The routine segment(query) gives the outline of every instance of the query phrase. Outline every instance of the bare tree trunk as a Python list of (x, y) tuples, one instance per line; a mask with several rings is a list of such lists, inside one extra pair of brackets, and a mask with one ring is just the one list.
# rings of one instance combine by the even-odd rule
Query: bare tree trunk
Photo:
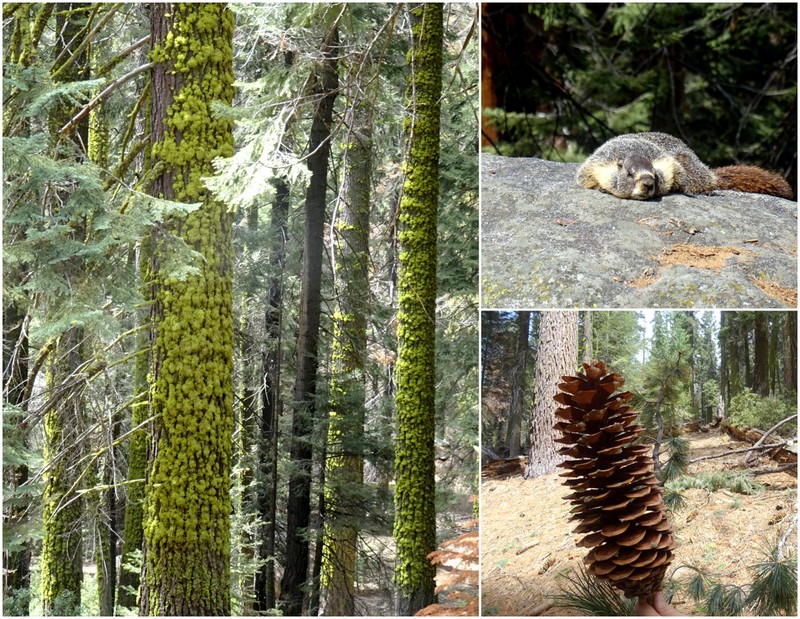
[(584, 343), (583, 358), (583, 362), (590, 363), (593, 359), (594, 354), (593, 349), (593, 337), (592, 333), (593, 329), (593, 312), (590, 310), (586, 310), (583, 315), (583, 339)]
[[(319, 102), (312, 123), (309, 148), (312, 153), (308, 159), (311, 178), (306, 197), (306, 226), (297, 350), (297, 371), (294, 390), (292, 436), (290, 456), (293, 465), (289, 480), (289, 495), (287, 503), (287, 530), (286, 565), (281, 584), (281, 597), (284, 615), (299, 615), (302, 611), (309, 560), (309, 542), (307, 536), (310, 514), (312, 446), (310, 441), (315, 419), (315, 407), (318, 341), (321, 304), (321, 275), (330, 131), (332, 123), (333, 105), (337, 92), (338, 83), (337, 64), (338, 28), (335, 24), (327, 35), (322, 47), (324, 60), (318, 80)], [(340, 11), (335, 6), (328, 11)]]
[(796, 393), (797, 389), (797, 313), (789, 311), (783, 313), (783, 385), (784, 389), (791, 393)]
[(768, 316), (766, 312), (756, 312), (754, 322), (754, 349), (753, 380), (752, 387), (754, 393), (763, 396), (769, 396), (769, 333)]
[(552, 472), (563, 459), (556, 451), (555, 439), (558, 433), (553, 429), (555, 404), (553, 398), (558, 391), (557, 386), (561, 376), (574, 373), (578, 357), (578, 311), (546, 311), (541, 313), (539, 323), (538, 345), (535, 372), (535, 399), (531, 414), (529, 430), (529, 451), (524, 477), (528, 479)]
[(276, 193), (272, 208), (272, 237), (269, 264), (271, 274), (265, 318), (265, 335), (266, 345), (263, 353), (262, 368), (263, 375), (259, 453), (264, 466), (263, 482), (259, 487), (258, 510), (263, 523), (263, 531), (257, 550), (257, 558), (264, 562), (255, 577), (255, 599), (254, 609), (260, 613), (275, 607), (275, 549), (277, 486), (277, 458), (280, 379), (282, 302), (283, 296), (283, 274), (286, 258), (286, 239), (289, 202), (289, 186), (285, 179), (276, 182)]
[(520, 311), (517, 315), (517, 340), (515, 350), (516, 363), (513, 370), (512, 383), (512, 392), (509, 410), (507, 433), (507, 443), (509, 451), (509, 457), (518, 457), (521, 452), (521, 434), (520, 429), (525, 396), (524, 392), (527, 368), (529, 327), (531, 311)]

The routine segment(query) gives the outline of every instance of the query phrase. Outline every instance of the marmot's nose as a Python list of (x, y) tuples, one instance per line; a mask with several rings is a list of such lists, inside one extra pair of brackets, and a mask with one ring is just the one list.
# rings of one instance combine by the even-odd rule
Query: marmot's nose
[(652, 176), (647, 175), (640, 177), (640, 181), (643, 186), (648, 192), (654, 189), (655, 182)]

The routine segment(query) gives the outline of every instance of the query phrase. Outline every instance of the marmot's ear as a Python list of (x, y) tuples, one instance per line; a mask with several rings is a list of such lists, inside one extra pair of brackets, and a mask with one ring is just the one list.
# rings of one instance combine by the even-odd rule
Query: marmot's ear
[(616, 164), (619, 169), (622, 169), (624, 165), (624, 160), (620, 158), (621, 159), (617, 159)]

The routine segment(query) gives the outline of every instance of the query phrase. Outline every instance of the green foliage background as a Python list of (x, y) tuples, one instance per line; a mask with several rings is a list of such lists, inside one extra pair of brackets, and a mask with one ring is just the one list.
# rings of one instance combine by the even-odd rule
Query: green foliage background
[(483, 147), (488, 151), (513, 156), (534, 156), (563, 161), (578, 161), (615, 134), (653, 130), (670, 133), (686, 141), (709, 166), (741, 163), (760, 165), (783, 174), (796, 188), (797, 118), (797, 4), (693, 3), (627, 3), (619, 4), (542, 3), (529, 5), (489, 4), (484, 13), (484, 27), (496, 40), (484, 48), (484, 60), (489, 53), (493, 62), (493, 87), (499, 107), (484, 112), (500, 133), (498, 143)]

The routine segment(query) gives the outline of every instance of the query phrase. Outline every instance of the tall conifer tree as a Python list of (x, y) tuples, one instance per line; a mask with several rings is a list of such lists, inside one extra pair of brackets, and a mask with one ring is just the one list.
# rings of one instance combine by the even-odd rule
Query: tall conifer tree
[(398, 276), (398, 346), (396, 403), (397, 407), (397, 432), (395, 456), (396, 485), (394, 535), (397, 547), (395, 611), (397, 615), (410, 615), (434, 601), (434, 568), (426, 557), (436, 546), (434, 443), (435, 421), (435, 322), (437, 288), (437, 235), (439, 180), (440, 103), (442, 88), (443, 9), (441, 4), (426, 3), (412, 10), (412, 46), (408, 54), (410, 73), (407, 94), (410, 117), (405, 123), (408, 139), (408, 149), (402, 198), (399, 210), (400, 230), (400, 264)]
[[(78, 326), (71, 326), (59, 336), (48, 360), (47, 393), (54, 401), (45, 415), (45, 432), (44, 457), (46, 464), (43, 516), (43, 532), (41, 562), (41, 594), (43, 614), (80, 614), (82, 567), (82, 526), (83, 500), (75, 492), (80, 482), (78, 463), (82, 450), (81, 429), (84, 419), (84, 403), (80, 394), (60, 395), (62, 385), (72, 379), (83, 363), (86, 351), (84, 330)], [(56, 7), (56, 44), (54, 48), (55, 60), (51, 72), (55, 80), (62, 82), (80, 81), (88, 76), (88, 61), (86, 51), (80, 49), (80, 34), (86, 23), (86, 4), (62, 3)], [(79, 242), (85, 239), (85, 218), (70, 209), (66, 191), (62, 190), (51, 208), (54, 217), (67, 223), (71, 240)], [(54, 134), (70, 118), (74, 108), (73, 103), (66, 100), (53, 108), (49, 121)], [(76, 254), (65, 263), (66, 277), (81, 281), (84, 261)], [(80, 144), (87, 144), (88, 123), (84, 122), (77, 128), (76, 141)]]
[(152, 158), (156, 174), (151, 189), (154, 196), (200, 205), (187, 214), (175, 213), (165, 225), (201, 256), (196, 271), (181, 277), (164, 269), (167, 258), (163, 231), (154, 238), (150, 277), (155, 288), (152, 314), (154, 333), (150, 401), (153, 420), (144, 510), (144, 561), (139, 610), (144, 615), (226, 615), (230, 613), (230, 485), (233, 420), (232, 403), (233, 322), (232, 317), (232, 217), (225, 205), (212, 198), (201, 179), (212, 174), (212, 159), (233, 155), (232, 123), (214, 116), (213, 103), (231, 104), (233, 96), (233, 14), (222, 4), (155, 4), (151, 7), (152, 71)]
[(338, 86), (337, 59), (338, 37), (338, 18), (342, 8), (337, 5), (326, 8), (324, 23), (331, 23), (321, 47), (323, 61), (319, 67), (315, 88), (318, 100), (312, 123), (310, 134), (308, 165), (311, 175), (305, 202), (306, 222), (302, 274), (301, 307), (298, 321), (297, 366), (295, 378), (290, 456), (295, 467), (289, 477), (289, 494), (287, 504), (287, 531), (286, 564), (281, 584), (281, 597), (284, 615), (298, 615), (302, 613), (305, 585), (307, 580), (309, 543), (307, 533), (310, 517), (311, 467), (313, 451), (310, 441), (315, 419), (315, 404), (321, 300), (323, 237), (327, 189), (327, 178), (333, 108)]
[(552, 472), (563, 458), (556, 450), (557, 431), (553, 429), (553, 398), (558, 391), (557, 385), (561, 376), (571, 374), (578, 362), (578, 311), (547, 311), (540, 314), (534, 388), (535, 392), (529, 427), (529, 451), (524, 477), (528, 479)]
[(365, 369), (367, 329), (369, 252), (368, 245), (371, 181), (372, 131), (371, 101), (361, 99), (360, 85), (353, 85), (349, 94), (357, 99), (349, 101), (347, 121), (349, 125), (345, 143), (344, 176), (342, 183), (341, 214), (336, 224), (337, 236), (335, 251), (339, 310), (335, 315), (331, 393), (326, 466), (325, 515), (325, 541), (323, 559), (323, 584), (326, 591), (324, 615), (351, 616), (355, 614), (354, 597), (354, 580), (359, 527), (363, 524), (365, 512), (358, 490), (363, 481), (363, 440), (365, 417)]

